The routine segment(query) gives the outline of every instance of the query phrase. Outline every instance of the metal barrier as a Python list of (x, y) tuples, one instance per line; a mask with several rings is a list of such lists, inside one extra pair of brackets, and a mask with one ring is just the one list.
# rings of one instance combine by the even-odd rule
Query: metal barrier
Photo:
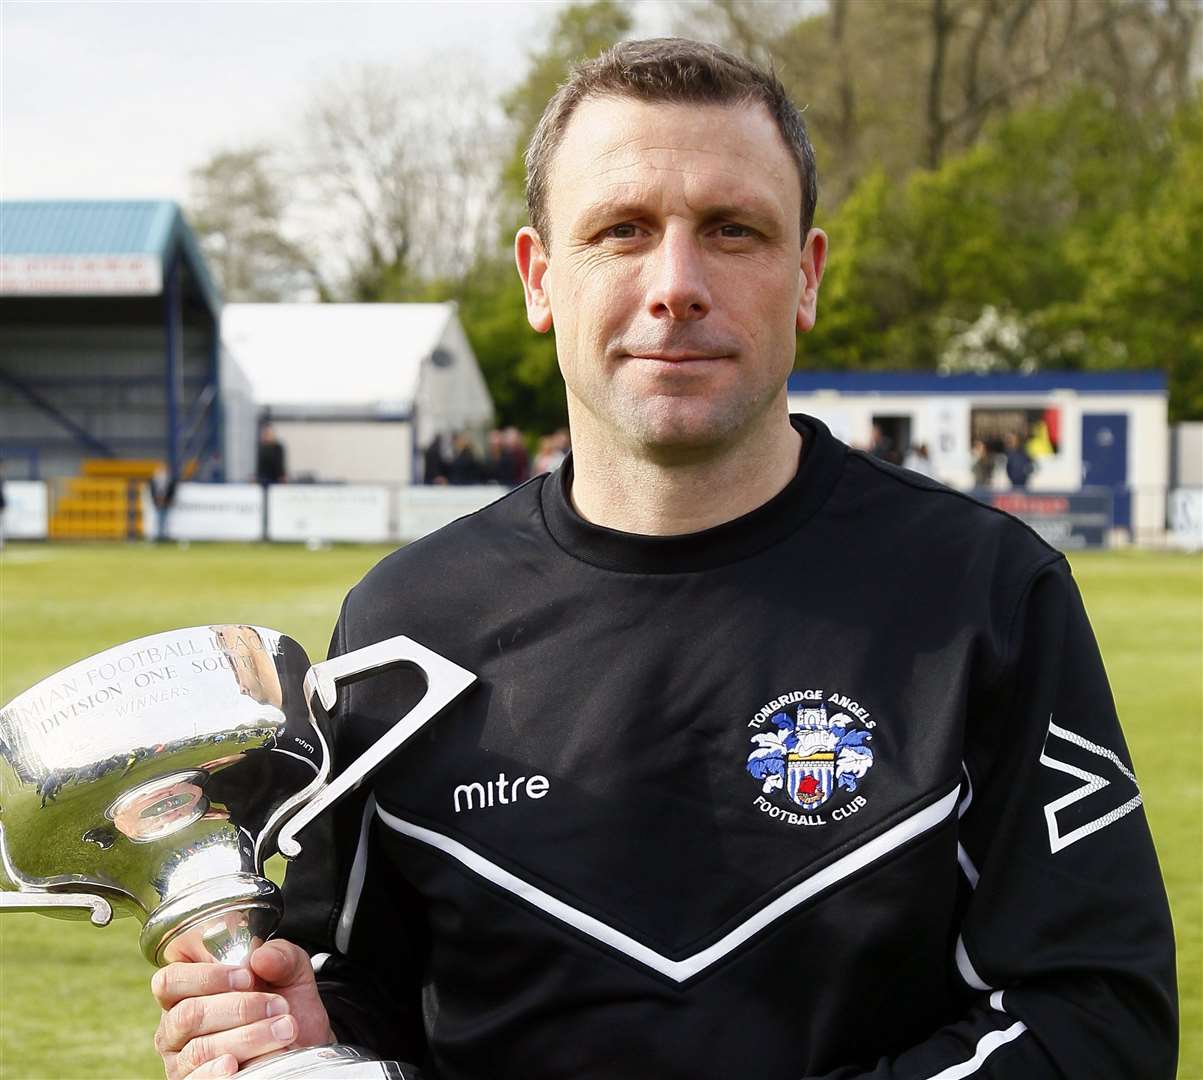
[[(257, 484), (180, 483), (164, 522), (164, 540), (397, 543), (416, 539), (503, 496), (506, 489), (496, 486), (285, 485), (266, 489)], [(1006, 489), (971, 491), (974, 498), (1024, 519), (1049, 542), (1066, 550), (1131, 544), (1152, 548), (1203, 549), (1203, 487), (1168, 490), (1161, 487), (1127, 488), (1131, 511), (1131, 530), (1114, 527), (1112, 492), (1106, 488), (1059, 492)], [(6, 482), (5, 532), (10, 539), (133, 539), (157, 535), (157, 513), (147, 485), (130, 479), (78, 478)]]

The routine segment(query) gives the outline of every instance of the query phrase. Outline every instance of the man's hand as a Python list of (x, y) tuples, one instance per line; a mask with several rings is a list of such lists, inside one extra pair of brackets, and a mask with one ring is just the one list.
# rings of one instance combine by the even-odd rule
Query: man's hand
[(175, 962), (157, 971), (151, 981), (152, 992), (164, 1011), (153, 1040), (170, 1080), (197, 1079), (230, 1076), (248, 1061), (281, 1049), (325, 1044), (335, 1041), (324, 1006), (321, 1002), (308, 955), (294, 944), (277, 939), (258, 947), (250, 957), (250, 970), (212, 962)]

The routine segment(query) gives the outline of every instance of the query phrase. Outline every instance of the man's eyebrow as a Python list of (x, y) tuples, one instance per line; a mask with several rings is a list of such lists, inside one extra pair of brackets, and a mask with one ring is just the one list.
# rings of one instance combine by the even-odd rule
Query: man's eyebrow
[(604, 220), (619, 221), (643, 217), (647, 212), (646, 204), (630, 200), (604, 200), (599, 202), (591, 204), (584, 208), (579, 217), (580, 222), (586, 224), (599, 223)]
[[(779, 226), (783, 217), (771, 202), (753, 198), (749, 199), (702, 206), (700, 213), (702, 220), (708, 222), (723, 220), (749, 221), (762, 227)], [(648, 214), (648, 205), (637, 200), (618, 199), (601, 201), (588, 206), (582, 212), (578, 220), (580, 224), (590, 226), (603, 221), (622, 221), (642, 218)]]
[(749, 220), (760, 225), (779, 225), (783, 218), (772, 204), (758, 199), (750, 199), (746, 201), (728, 203), (707, 207), (703, 212), (703, 218), (708, 221), (732, 219), (738, 221)]

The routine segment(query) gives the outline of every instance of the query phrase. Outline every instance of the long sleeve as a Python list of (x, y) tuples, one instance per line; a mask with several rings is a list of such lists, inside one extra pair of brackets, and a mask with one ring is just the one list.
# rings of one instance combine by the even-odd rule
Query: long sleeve
[[(279, 935), (304, 947), (312, 957), (321, 996), (338, 1039), (368, 1049), (381, 1058), (420, 1063), (426, 1053), (420, 981), (425, 964), (426, 932), (421, 902), (410, 886), (391, 871), (387, 860), (377, 857), (379, 823), (369, 786), (345, 798), (301, 833), (302, 854), (288, 866), (284, 884), (285, 914)], [(331, 718), (329, 741), (336, 771), (350, 763), (364, 749), (355, 743), (351, 686), (340, 687), (338, 708)], [(331, 656), (346, 652), (343, 611), (330, 648)]]
[(968, 898), (949, 965), (950, 977), (965, 988), (966, 1010), (961, 1019), (869, 1070), (848, 1067), (825, 1074), (827, 1080), (1172, 1080), (1176, 1065), (1177, 1011), (1172, 930), (1166, 897), (1132, 768), (1100, 656), (1075, 584), (1063, 559), (1055, 558), (1040, 568), (1017, 601), (1007, 637), (1011, 644), (1000, 676), (971, 698), (965, 750), (965, 780), (960, 806), (959, 859)]

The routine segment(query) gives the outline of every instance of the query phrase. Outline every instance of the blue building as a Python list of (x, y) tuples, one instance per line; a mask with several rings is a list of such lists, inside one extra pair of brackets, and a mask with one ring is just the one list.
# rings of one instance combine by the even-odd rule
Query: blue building
[(890, 446), (900, 459), (922, 444), (926, 449), (932, 472), (942, 481), (961, 489), (982, 488), (973, 466), (984, 450), (997, 463), (984, 487), (1001, 492), (1011, 487), (1001, 462), (1008, 441), (1022, 443), (1036, 465), (1026, 489), (1035, 496), (1045, 493), (1107, 492), (1113, 505), (1113, 526), (1140, 540), (1153, 539), (1165, 530), (1169, 454), (1168, 395), (1165, 374), (1158, 371), (1076, 372), (1044, 371), (1031, 374), (951, 375), (911, 372), (797, 372), (789, 378), (790, 408), (822, 418), (842, 440), (868, 449), (875, 439)]
[(86, 459), (161, 461), (173, 478), (202, 471), (220, 476), (224, 459), (219, 327), (221, 300), (195, 238), (176, 203), (162, 201), (7, 201), (0, 203), (0, 317), (5, 329), (0, 344), (0, 450), (11, 476), (51, 477), (75, 475)]

